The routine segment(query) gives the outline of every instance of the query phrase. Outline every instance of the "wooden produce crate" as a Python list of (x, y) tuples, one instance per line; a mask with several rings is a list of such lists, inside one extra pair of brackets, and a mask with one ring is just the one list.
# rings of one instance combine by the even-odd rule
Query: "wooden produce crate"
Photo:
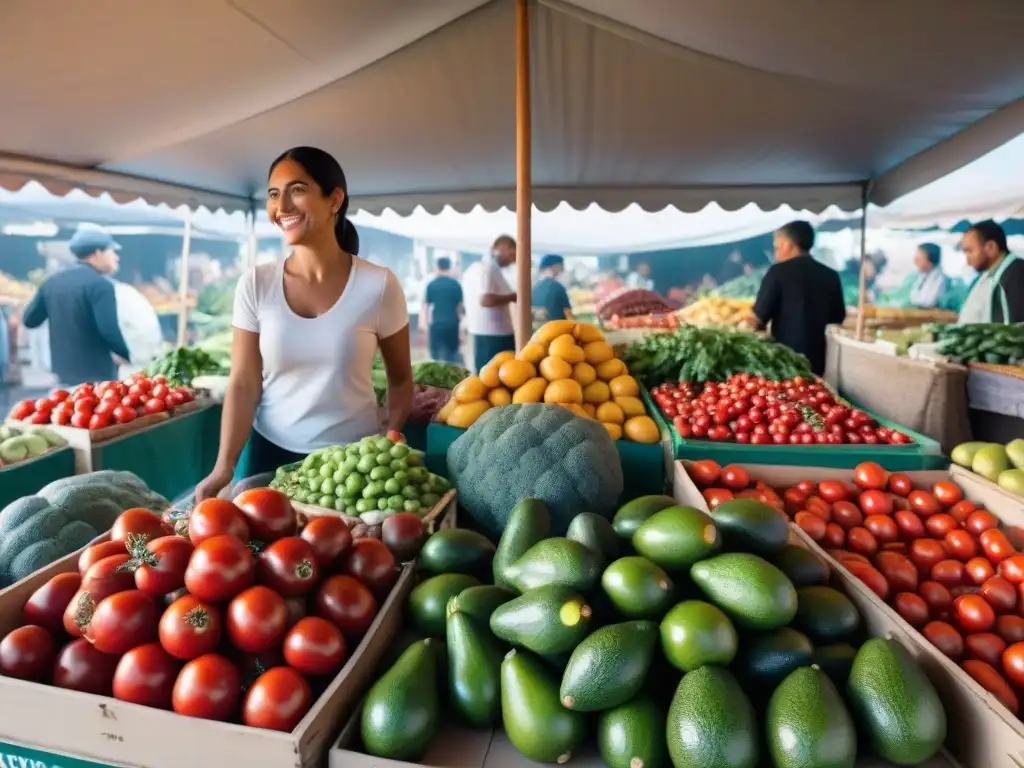
[[(872, 635), (891, 637), (900, 641), (917, 660), (937, 690), (946, 708), (949, 724), (946, 747), (964, 767), (1024, 766), (1024, 724), (992, 695), (971, 678), (954, 662), (941, 653), (893, 609), (795, 525), (791, 525), (791, 540), (808, 548), (828, 563), (834, 577), (859, 610)], [(773, 465), (744, 465), (752, 480), (764, 482), (773, 487), (787, 488), (802, 480), (817, 482), (828, 479), (853, 482), (853, 471), (823, 467), (800, 467)], [(687, 473), (684, 462), (676, 462), (674, 496), (681, 502), (707, 512), (708, 508), (702, 495)], [(940, 480), (961, 481), (951, 472), (929, 470), (907, 472), (916, 486), (929, 486)], [(965, 497), (987, 507), (987, 500), (970, 485), (962, 485)], [(989, 509), (1011, 527), (1024, 525), (1024, 515), (1004, 518), (994, 506)]]
[[(452, 488), (442, 496), (438, 503), (428, 510), (421, 518), (428, 532), (433, 533), (436, 529), (446, 527), (454, 527), (457, 504), (456, 503), (457, 492)], [(292, 505), (301, 517), (309, 518), (318, 517), (347, 517), (333, 509), (291, 501)]]

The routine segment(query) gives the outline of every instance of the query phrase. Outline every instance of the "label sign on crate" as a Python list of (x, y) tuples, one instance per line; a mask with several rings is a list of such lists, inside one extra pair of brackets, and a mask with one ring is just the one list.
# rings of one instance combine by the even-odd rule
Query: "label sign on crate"
[(45, 752), (5, 742), (0, 742), (0, 768), (113, 768), (108, 764), (95, 762), (78, 758), (63, 756)]

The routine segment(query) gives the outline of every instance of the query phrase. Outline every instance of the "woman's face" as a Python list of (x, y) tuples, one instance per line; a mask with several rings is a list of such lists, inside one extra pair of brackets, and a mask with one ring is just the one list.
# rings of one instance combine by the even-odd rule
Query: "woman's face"
[(919, 247), (916, 251), (914, 262), (917, 269), (921, 272), (928, 272), (933, 266), (925, 251)]
[(280, 228), (288, 245), (307, 244), (322, 239), (329, 233), (332, 239), (336, 215), (345, 197), (339, 188), (326, 197), (301, 164), (290, 158), (286, 158), (273, 169), (268, 182), (268, 194), (266, 206), (269, 219)]

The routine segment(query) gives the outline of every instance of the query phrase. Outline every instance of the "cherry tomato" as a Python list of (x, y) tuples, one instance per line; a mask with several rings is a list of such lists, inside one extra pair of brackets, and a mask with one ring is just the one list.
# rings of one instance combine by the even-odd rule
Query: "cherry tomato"
[(909, 556), (912, 562), (920, 569), (924, 569), (930, 571), (935, 564), (948, 558), (948, 554), (943, 543), (941, 542), (929, 539), (918, 539), (911, 543)]
[(962, 500), (963, 496), (961, 489), (955, 483), (948, 481), (939, 481), (932, 487), (932, 493), (938, 502), (945, 507), (950, 507), (956, 504)]
[(747, 471), (741, 466), (731, 464), (722, 468), (719, 480), (723, 486), (734, 491), (742, 490), (751, 485), (751, 479)]
[(929, 620), (929, 609), (927, 603), (919, 596), (910, 592), (902, 592), (895, 595), (893, 599), (893, 607), (902, 618), (915, 628), (923, 627)]
[(285, 494), (270, 488), (257, 488), (245, 491), (234, 498), (233, 503), (245, 516), (248, 522), (251, 537), (255, 540), (267, 544), (281, 538), (295, 536), (297, 531), (297, 516), (289, 498)]
[(831, 521), (831, 517), (832, 505), (817, 496), (811, 496), (807, 498), (806, 506), (806, 510), (822, 518), (827, 521)]
[(135, 584), (138, 589), (154, 597), (161, 597), (184, 586), (184, 575), (194, 549), (189, 540), (176, 535), (168, 535), (149, 541), (139, 550), (136, 560), (139, 564), (135, 572)]
[(854, 469), (854, 481), (857, 486), (863, 490), (880, 490), (885, 488), (887, 480), (887, 473), (880, 465), (874, 462), (863, 462)]
[(913, 484), (911, 478), (907, 475), (903, 473), (894, 473), (888, 478), (887, 491), (901, 497), (907, 497), (913, 489)]
[(256, 586), (247, 589), (236, 596), (228, 606), (225, 617), (225, 623), (227, 634), (233, 645), (243, 652), (255, 654), (266, 652), (279, 645), (287, 630), (288, 624), (288, 609), (283, 597), (268, 587)]
[(815, 494), (817, 489), (816, 484), (812, 481), (808, 480), (804, 480), (797, 483), (796, 488), (808, 496), (811, 496)]
[(189, 661), (177, 676), (172, 691), (172, 710), (179, 714), (213, 720), (230, 720), (237, 714), (241, 695), (242, 678), (238, 668), (222, 655), (210, 653)]
[(944, 513), (939, 513), (934, 515), (927, 517), (925, 521), (925, 526), (929, 534), (933, 537), (939, 539), (944, 539), (947, 534), (957, 528), (957, 523), (953, 517)]
[(984, 662), (975, 660), (967, 660), (961, 663), (962, 669), (980, 685), (999, 700), (1009, 711), (1016, 715), (1019, 710), (1019, 700), (1010, 686), (994, 667)]
[(257, 579), (260, 584), (265, 584), (285, 597), (294, 597), (307, 594), (319, 581), (319, 566), (316, 552), (311, 544), (295, 535), (275, 540), (260, 553), (257, 562)]
[(63, 618), (69, 604), (81, 585), (81, 577), (77, 572), (71, 571), (56, 575), (32, 593), (22, 609), (22, 623), (26, 625), (38, 625), (53, 633), (64, 633)]
[[(946, 533), (944, 539), (945, 546), (950, 555), (957, 559), (965, 562), (969, 561), (977, 555), (977, 545), (971, 534), (964, 530), (960, 529), (958, 530), (951, 530)], [(946, 516), (939, 514), (928, 519), (929, 524), (936, 520)]]
[(1007, 558), (1016, 553), (1016, 551), (1005, 534), (1001, 531), (997, 529), (990, 529), (981, 534), (979, 538), (982, 549), (991, 562), (997, 565)]
[(1017, 604), (1017, 591), (1013, 584), (999, 576), (993, 576), (982, 585), (980, 593), (997, 613), (1008, 613), (1013, 612)]
[(943, 621), (932, 621), (923, 628), (922, 633), (941, 653), (954, 661), (959, 661), (964, 652), (964, 641), (958, 630), (948, 623)]
[(892, 515), (894, 510), (892, 497), (888, 494), (879, 490), (869, 490), (861, 493), (858, 500), (861, 508), (866, 515)]
[(251, 685), (246, 694), (242, 709), (242, 721), (246, 726), (289, 732), (295, 728), (308, 711), (312, 703), (312, 695), (309, 685), (299, 672), (289, 667), (276, 667), (265, 672)]
[(837, 523), (828, 523), (826, 527), (826, 532), (823, 544), (829, 548), (840, 548), (844, 546), (846, 542), (846, 532)]
[(159, 615), (156, 603), (152, 597), (138, 590), (130, 590), (112, 594), (98, 603), (88, 623), (83, 629), (83, 636), (99, 650), (112, 655), (120, 655), (135, 647), (156, 640)]
[(963, 524), (973, 512), (977, 510), (977, 506), (973, 503), (966, 500), (961, 500), (949, 508), (948, 513), (956, 519), (959, 524)]
[(160, 619), (158, 629), (159, 640), (166, 651), (175, 658), (184, 661), (190, 660), (211, 652), (219, 645), (222, 635), (222, 619), (220, 611), (215, 607), (201, 601), (192, 595), (184, 595), (176, 600), (167, 607)]
[(249, 524), (246, 517), (240, 509), (231, 502), (222, 499), (212, 498), (201, 502), (191, 512), (188, 519), (188, 537), (196, 548), (206, 540), (223, 535), (233, 536), (246, 544), (250, 538)]
[(864, 519), (861, 510), (855, 505), (848, 501), (836, 501), (832, 507), (832, 517), (833, 521), (846, 530), (861, 525)]
[(917, 513), (921, 517), (926, 518), (940, 512), (942, 508), (938, 501), (931, 493), (920, 490), (914, 490), (909, 494), (908, 499), (911, 509)]
[(968, 659), (976, 659), (997, 667), (1001, 665), (1001, 657), (1008, 644), (997, 634), (989, 633), (975, 633), (967, 636), (965, 640), (966, 651)]
[(1016, 554), (1007, 558), (1000, 563), (999, 570), (1000, 575), (1008, 581), (1014, 584), (1020, 584), (1024, 583), (1024, 555)]
[(165, 401), (157, 398), (150, 398), (145, 401), (144, 408), (146, 414), (153, 414), (165, 412), (167, 408)]
[(285, 659), (290, 666), (305, 675), (316, 676), (333, 674), (341, 668), (346, 652), (345, 640), (340, 630), (328, 620), (318, 617), (310, 616), (301, 619), (289, 630), (285, 638), (283, 649)]
[(119, 424), (126, 424), (134, 421), (137, 417), (136, 411), (132, 407), (121, 404), (115, 407), (113, 413), (114, 420)]
[(878, 542), (872, 533), (867, 529), (863, 527), (854, 527), (847, 532), (847, 546), (853, 551), (870, 557), (876, 553), (878, 549)]
[(974, 557), (967, 561), (965, 568), (966, 573), (971, 582), (978, 587), (990, 578), (995, 575), (995, 569), (986, 557)]
[(122, 513), (115, 521), (110, 533), (110, 540), (127, 543), (130, 536), (143, 537), (148, 540), (168, 535), (170, 531), (166, 529), (159, 515), (146, 509), (140, 508), (133, 508)]
[(369, 588), (377, 597), (382, 598), (386, 596), (397, 579), (398, 569), (394, 556), (380, 540), (369, 538), (359, 538), (354, 540), (342, 568), (342, 572), (357, 579)]
[(919, 583), (918, 592), (929, 607), (932, 613), (936, 615), (949, 611), (952, 607), (953, 598), (948, 588), (942, 584), (930, 580)]
[(993, 629), (999, 636), (1009, 644), (1014, 644), (1020, 642), (1024, 642), (1024, 620), (1021, 616), (1004, 614), (997, 616), (995, 624)]
[(869, 564), (862, 563), (852, 560), (843, 563), (844, 567), (859, 579), (870, 589), (884, 601), (888, 599), (889, 593), (889, 586), (881, 572)]
[(964, 576), (964, 568), (963, 564), (955, 560), (946, 559), (939, 562), (932, 566), (930, 573), (931, 580), (936, 581), (950, 588), (958, 587), (963, 584)]
[(960, 627), (967, 633), (987, 632), (993, 627), (995, 620), (995, 612), (991, 606), (982, 596), (974, 594), (966, 594), (956, 598), (954, 602), (954, 614)]
[(825, 480), (818, 484), (818, 495), (825, 501), (831, 504), (841, 501), (848, 501), (850, 498), (845, 484), (839, 481), (829, 480)]
[(167, 653), (159, 643), (149, 643), (129, 650), (118, 662), (114, 675), (112, 688), (114, 697), (121, 700), (162, 709), (170, 709), (173, 686), (179, 672), (179, 663)]
[(373, 622), (377, 611), (377, 602), (370, 590), (355, 578), (345, 575), (335, 575), (324, 581), (316, 595), (314, 605), (315, 614), (328, 620), (341, 630), (347, 639), (355, 641), (362, 637)]
[(100, 652), (93, 645), (82, 637), (70, 643), (62, 649), (53, 666), (52, 684), (56, 687), (107, 696), (112, 695), (112, 683), (118, 661), (118, 657)]
[(734, 495), (730, 490), (722, 488), (709, 488), (701, 492), (708, 505), (709, 509), (713, 510), (720, 504), (733, 499)]
[(905, 510), (894, 512), (894, 520), (900, 532), (901, 537), (910, 541), (924, 536), (925, 532), (925, 528), (921, 519), (913, 512)]
[(226, 602), (251, 585), (255, 577), (255, 561), (247, 545), (234, 536), (225, 534), (206, 539), (195, 548), (185, 572), (185, 587), (200, 600), (213, 603)]
[(797, 526), (802, 530), (813, 540), (817, 542), (822, 541), (825, 537), (828, 523), (822, 518), (809, 512), (802, 511), (796, 513), (793, 519)]
[(965, 528), (976, 536), (980, 536), (987, 531), (999, 528), (999, 519), (986, 510), (979, 510), (970, 514), (965, 523)]
[[(795, 488), (789, 488), (784, 492), (783, 497), (785, 508), (789, 513), (793, 514), (804, 509), (808, 498), (806, 494)], [(742, 491), (741, 497), (746, 497), (750, 490)], [(753, 490), (754, 494), (760, 495), (759, 491)]]
[(93, 564), (111, 555), (119, 555), (127, 554), (127, 550), (124, 542), (118, 541), (105, 541), (93, 545), (86, 549), (81, 555), (78, 562), (78, 569), (80, 573), (84, 575)]
[(720, 465), (712, 460), (701, 460), (690, 463), (687, 467), (688, 473), (698, 488), (709, 488), (717, 483), (720, 475), (721, 469)]
[(49, 678), (54, 662), (57, 646), (50, 632), (41, 626), (31, 624), (16, 628), (6, 635), (0, 643), (0, 674), (9, 677), (41, 682)]
[(913, 563), (905, 556), (896, 552), (882, 551), (875, 556), (875, 567), (881, 572), (892, 589), (898, 592), (912, 592), (918, 589), (918, 572)]
[(864, 521), (864, 527), (871, 532), (874, 537), (881, 543), (890, 543), (894, 542), (898, 539), (899, 531), (897, 524), (893, 518), (885, 515), (873, 514), (866, 517)]

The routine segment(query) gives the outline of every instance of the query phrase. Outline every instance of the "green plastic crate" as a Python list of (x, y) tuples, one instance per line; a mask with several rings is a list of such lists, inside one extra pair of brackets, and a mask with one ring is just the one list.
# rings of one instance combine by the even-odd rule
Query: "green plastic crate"
[(69, 448), (65, 447), (49, 451), (37, 458), (10, 465), (0, 469), (0, 509), (19, 498), (36, 494), (43, 487), (53, 481), (73, 476), (75, 472), (74, 461), (74, 452)]
[(646, 406), (670, 444), (674, 458), (692, 460), (711, 459), (721, 464), (767, 464), (797, 466), (815, 466), (850, 470), (865, 461), (875, 461), (891, 471), (942, 470), (950, 465), (938, 442), (865, 411), (882, 424), (902, 431), (913, 439), (914, 443), (903, 445), (755, 445), (703, 440), (684, 439), (659, 409), (645, 387), (641, 393)]

